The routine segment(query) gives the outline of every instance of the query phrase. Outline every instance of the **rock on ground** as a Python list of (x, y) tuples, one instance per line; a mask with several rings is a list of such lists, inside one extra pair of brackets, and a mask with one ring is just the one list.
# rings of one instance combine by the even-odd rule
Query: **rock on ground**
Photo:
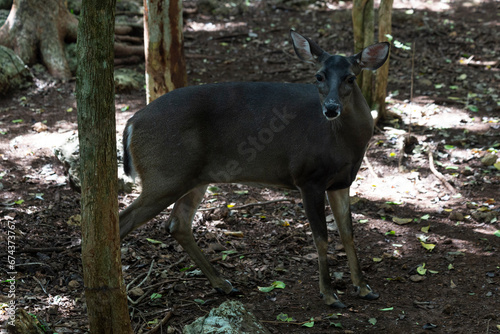
[(266, 334), (270, 333), (263, 325), (259, 323), (255, 316), (249, 311), (245, 307), (241, 302), (235, 301), (226, 301), (217, 308), (212, 309), (209, 314), (196, 320), (192, 324), (184, 326), (183, 333), (186, 334)]

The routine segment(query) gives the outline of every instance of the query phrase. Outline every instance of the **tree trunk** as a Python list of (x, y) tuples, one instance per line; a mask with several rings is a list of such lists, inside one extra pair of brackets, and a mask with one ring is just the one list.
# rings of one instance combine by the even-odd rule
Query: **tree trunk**
[(64, 41), (69, 40), (76, 41), (78, 20), (69, 12), (66, 7), (66, 1), (62, 0), (14, 0), (11, 10), (6, 22), (0, 29), (0, 44), (13, 49), (16, 53), (26, 64), (31, 65), (41, 61), (47, 68), (50, 74), (55, 77), (66, 79), (71, 77), (71, 73), (64, 52)]
[[(377, 70), (376, 75), (376, 83), (375, 96), (374, 100), (377, 105), (378, 115), (377, 120), (387, 118), (386, 105), (385, 101), (387, 94), (387, 89), (389, 66), (389, 59), (382, 67)], [(387, 41), (387, 35), (392, 33), (391, 24), (392, 26), (392, 12), (393, 0), (381, 0), (378, 16), (379, 27), (378, 38), (379, 42)]]
[(144, 35), (145, 51), (147, 103), (149, 103), (158, 97), (176, 88), (182, 87), (187, 84), (186, 64), (183, 51), (182, 14), (182, 0), (144, 0)]
[[(374, 38), (374, 17), (373, 0), (354, 0), (353, 2), (352, 17), (353, 23), (354, 45), (355, 53), (357, 53), (367, 46), (373, 44)], [(372, 85), (373, 75), (370, 71), (363, 71), (358, 77), (357, 81), (368, 104), (371, 107), (373, 103), (372, 99), (373, 83)]]
[[(368, 0), (365, 7), (363, 14), (363, 48), (372, 45), (374, 42), (374, 0)], [(374, 87), (373, 86), (373, 71), (362, 71), (362, 84), (361, 86), (362, 92), (370, 107), (372, 107), (373, 103), (373, 99), (372, 99)]]
[(83, 0), (77, 45), (78, 55), (77, 96), (81, 167), (82, 247), (82, 263), (90, 333), (133, 333), (128, 312), (125, 287), (122, 279), (117, 193), (117, 166), (113, 66), (114, 54), (113, 50), (115, 11), (116, 0)]

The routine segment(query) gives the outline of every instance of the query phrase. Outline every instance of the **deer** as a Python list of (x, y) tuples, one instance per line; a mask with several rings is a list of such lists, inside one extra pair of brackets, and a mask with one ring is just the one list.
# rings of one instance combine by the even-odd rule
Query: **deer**
[(338, 308), (347, 307), (339, 299), (332, 285), (327, 261), (328, 235), (325, 214), (325, 193), (328, 200), (347, 256), (351, 279), (358, 297), (367, 300), (376, 300), (379, 296), (368, 284), (362, 273), (354, 243), (349, 191), (360, 167), (369, 141), (373, 133), (374, 123), (371, 111), (356, 82), (356, 77), (364, 70), (376, 70), (387, 61), (391, 44), (384, 42), (369, 46), (353, 56), (331, 55), (310, 39), (292, 30), (290, 34), (295, 53), (300, 60), (317, 65), (314, 84), (250, 82), (228, 82), (185, 87), (173, 90), (158, 98), (133, 115), (126, 124), (123, 136), (125, 173), (141, 179), (142, 191), (132, 204), (119, 213), (120, 239), (156, 216), (163, 210), (174, 204), (168, 219), (164, 224), (165, 229), (182, 247), (218, 292), (229, 294), (239, 291), (210, 264), (195, 241), (192, 231), (192, 221), (209, 184), (228, 183), (253, 184), (299, 190), (318, 255), (320, 296), (327, 305)]

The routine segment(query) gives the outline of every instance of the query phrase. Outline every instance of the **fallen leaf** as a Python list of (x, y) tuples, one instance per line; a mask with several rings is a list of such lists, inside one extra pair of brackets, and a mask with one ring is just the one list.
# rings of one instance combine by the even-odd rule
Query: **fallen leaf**
[(428, 233), (430, 228), (430, 225), (429, 225), (425, 227), (423, 227), (422, 226), (421, 231), (425, 233)]
[(455, 288), (458, 286), (452, 281), (454, 280), (450, 280), (450, 288), (454, 289)]
[(409, 223), (413, 221), (413, 219), (411, 218), (403, 218), (393, 217), (392, 220), (395, 223), (399, 225), (404, 225)]
[(302, 326), (308, 327), (310, 328), (314, 326), (314, 318), (311, 318), (309, 322), (304, 323)]
[(429, 244), (422, 242), (421, 241), (422, 246), (426, 249), (430, 251), (432, 251), (435, 247), (437, 245), (433, 244)]
[(423, 276), (424, 275), (426, 274), (427, 270), (426, 268), (425, 270), (425, 263), (421, 264), (423, 265), (417, 267), (417, 269), (416, 269), (418, 274)]

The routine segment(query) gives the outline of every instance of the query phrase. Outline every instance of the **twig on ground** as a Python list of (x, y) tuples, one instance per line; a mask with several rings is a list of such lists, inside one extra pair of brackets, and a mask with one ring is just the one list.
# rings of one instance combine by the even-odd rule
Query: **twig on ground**
[(433, 150), (429, 148), (428, 152), (429, 162), (429, 166), (431, 171), (443, 184), (452, 194), (456, 194), (458, 192), (453, 187), (439, 171), (437, 171), (434, 165), (433, 154)]
[[(281, 202), (292, 202), (292, 200), (288, 199), (275, 199), (277, 200), (272, 200), (268, 201), (260, 202), (246, 204), (229, 208), (231, 210), (237, 210), (253, 206), (261, 206), (274, 203)], [(214, 210), (220, 208), (225, 208), (225, 206), (220, 206), (222, 207), (204, 208), (197, 210), (200, 211), (207, 211)]]
[(370, 173), (373, 176), (377, 179), (381, 179), (380, 178), (375, 171), (373, 167), (368, 159), (368, 158), (365, 154), (364, 159), (364, 161), (367, 166)]
[(163, 327), (168, 322), (171, 317), (173, 313), (172, 311), (169, 311), (161, 321), (154, 327), (149, 331), (145, 333), (147, 334), (151, 334), (155, 333)]
[(54, 252), (69, 251), (74, 250), (76, 251), (81, 249), (81, 245), (75, 245), (77, 246), (67, 247), (63, 246), (61, 247), (57, 247), (37, 248), (25, 248), (17, 250), (17, 252), (22, 253), (36, 253), (41, 252), (39, 253), (50, 252)]
[[(154, 264), (154, 259), (151, 263), (150, 267), (146, 275), (146, 276), (141, 283), (137, 285), (137, 288), (144, 284), (147, 279), (150, 275)], [(143, 275), (141, 274), (134, 279), (127, 285), (126, 290), (128, 292), (131, 285)]]

